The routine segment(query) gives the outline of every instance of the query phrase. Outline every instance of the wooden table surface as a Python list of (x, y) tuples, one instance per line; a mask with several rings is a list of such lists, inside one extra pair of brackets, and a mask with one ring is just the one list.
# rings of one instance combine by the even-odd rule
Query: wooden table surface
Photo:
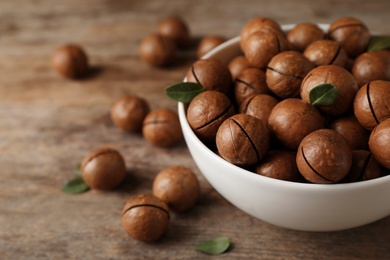
[[(229, 38), (237, 35), (246, 21), (255, 16), (267, 16), (283, 24), (309, 21), (327, 24), (342, 16), (354, 16), (363, 20), (372, 31), (390, 35), (390, 4), (389, 0), (369, 1), (293, 1), (241, 0), (212, 1), (146, 0), (141, 1), (79, 0), (54, 1), (46, 0), (1, 0), (0, 5), (0, 259), (205, 259), (205, 255), (195, 250), (195, 245), (200, 241), (223, 235), (231, 238), (232, 244), (230, 250), (216, 259), (390, 259), (390, 217), (365, 226), (344, 231), (323, 233), (293, 231), (271, 225), (247, 215), (222, 198), (206, 181), (191, 158), (184, 141), (172, 149), (157, 148), (147, 143), (140, 135), (123, 133), (114, 127), (109, 117), (109, 112), (114, 100), (126, 93), (138, 95), (148, 100), (152, 108), (170, 108), (176, 110), (177, 104), (162, 93), (165, 87), (182, 79), (188, 67), (195, 61), (194, 48), (180, 54), (176, 65), (165, 69), (153, 68), (141, 62), (138, 55), (139, 42), (144, 36), (155, 31), (158, 20), (171, 15), (179, 15), (189, 24), (193, 38), (216, 34)], [(200, 178), (202, 195), (196, 207), (184, 214), (173, 214), (170, 228), (158, 242), (147, 244), (131, 239), (121, 227), (120, 212), (125, 201), (133, 195), (150, 192), (153, 179), (157, 172), (174, 164), (190, 167)], [(112, 192), (89, 191), (78, 195), (65, 194), (61, 191), (62, 185), (75, 176), (74, 170), (88, 152), (102, 146), (109, 146), (119, 150), (124, 155), (129, 174), (124, 185)], [(76, 81), (64, 79), (54, 72), (50, 63), (51, 52), (57, 47), (66, 42), (74, 42), (83, 45), (89, 56), (94, 71), (88, 78)]]

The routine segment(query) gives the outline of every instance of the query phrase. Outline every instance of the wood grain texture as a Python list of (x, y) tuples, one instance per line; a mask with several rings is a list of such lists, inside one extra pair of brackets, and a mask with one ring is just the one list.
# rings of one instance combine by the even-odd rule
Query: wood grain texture
[[(0, 259), (204, 259), (205, 255), (195, 251), (195, 244), (202, 240), (224, 235), (232, 238), (231, 250), (215, 259), (390, 259), (390, 217), (363, 227), (339, 232), (321, 233), (301, 232), (280, 228), (263, 222), (245, 214), (226, 201), (208, 184), (195, 165), (184, 142), (171, 149), (156, 148), (147, 143), (140, 135), (123, 133), (114, 127), (109, 117), (109, 110), (115, 99), (126, 93), (136, 94), (148, 100), (153, 109), (165, 107), (176, 110), (176, 103), (164, 95), (163, 88), (180, 80), (196, 57), (194, 48), (179, 54), (178, 63), (167, 69), (152, 68), (141, 62), (138, 56), (138, 44), (143, 37), (156, 30), (156, 21), (169, 15), (180, 15), (188, 22), (194, 39), (205, 35), (218, 34), (229, 38), (237, 35), (245, 22), (255, 16), (268, 16), (283, 24), (307, 21), (327, 23), (341, 16), (355, 16), (364, 21), (372, 31), (390, 35), (390, 2), (386, 0), (370, 1), (291, 1), (241, 0), (212, 1), (146, 0), (142, 1), (78, 0), (57, 1), (41, 0), (1, 0), (0, 5)], [(185, 214), (172, 214), (172, 222), (167, 232), (158, 242), (147, 244), (132, 240), (121, 227), (120, 214), (123, 204), (130, 196), (151, 191), (152, 179), (161, 170), (174, 164), (179, 164), (192, 168), (201, 181), (202, 195), (197, 206)], [(74, 177), (74, 170), (88, 152), (102, 146), (111, 146), (124, 154), (129, 174), (124, 185), (112, 192), (91, 191), (76, 196), (61, 193), (62, 184)], [(75, 42), (83, 46), (90, 58), (94, 73), (82, 80), (72, 81), (60, 77), (51, 68), (50, 55), (57, 46), (69, 42)]]

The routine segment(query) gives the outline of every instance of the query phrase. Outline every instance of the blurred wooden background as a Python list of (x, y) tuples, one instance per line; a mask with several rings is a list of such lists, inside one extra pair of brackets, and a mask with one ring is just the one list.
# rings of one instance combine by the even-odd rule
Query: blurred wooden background
[[(390, 259), (390, 217), (366, 226), (345, 231), (325, 233), (298, 232), (277, 227), (248, 216), (223, 199), (207, 182), (196, 167), (184, 142), (172, 149), (163, 149), (151, 146), (139, 135), (123, 133), (114, 127), (109, 118), (109, 110), (115, 99), (126, 93), (136, 94), (148, 100), (152, 108), (166, 107), (176, 110), (176, 103), (165, 96), (163, 89), (170, 84), (180, 81), (195, 58), (195, 48), (180, 53), (176, 65), (165, 69), (152, 68), (138, 60), (138, 46), (141, 39), (154, 31), (159, 20), (171, 15), (179, 15), (187, 22), (195, 39), (216, 33), (227, 38), (236, 36), (246, 21), (255, 16), (267, 16), (283, 24), (304, 22), (329, 23), (342, 16), (354, 16), (365, 22), (370, 30), (383, 34), (390, 34), (390, 0), (361, 1), (292, 1), (240, 0), (211, 1), (147, 0), (140, 1), (80, 0), (53, 1), (45, 0), (1, 0), (0, 5), (0, 259), (204, 259), (205, 255), (195, 250), (195, 244), (202, 240), (224, 235), (231, 239), (232, 245), (228, 252), (215, 258), (220, 259)], [(172, 214), (172, 223), (165, 235), (156, 243), (146, 244), (132, 240), (121, 227), (120, 212), (126, 199), (136, 194), (150, 192), (153, 178), (161, 170), (174, 164), (181, 164), (194, 170), (201, 182), (202, 196), (195, 208), (185, 214)], [(78, 195), (69, 195), (61, 192), (62, 185), (75, 176), (74, 170), (87, 152), (105, 145), (119, 149), (124, 155), (129, 173), (126, 183), (114, 192), (91, 191)], [(94, 72), (87, 79), (72, 81), (60, 77), (51, 69), (50, 56), (56, 46), (72, 41), (83, 46), (90, 57)]]

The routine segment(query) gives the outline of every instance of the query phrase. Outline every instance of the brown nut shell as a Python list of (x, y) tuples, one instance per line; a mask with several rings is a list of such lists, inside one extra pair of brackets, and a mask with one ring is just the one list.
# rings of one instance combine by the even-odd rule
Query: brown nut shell
[(153, 33), (148, 35), (141, 41), (139, 51), (140, 58), (149, 65), (154, 66), (160, 67), (167, 66), (173, 64), (176, 57), (176, 45), (174, 41), (170, 38), (165, 37), (157, 33)]
[(143, 121), (145, 117), (150, 111), (149, 105), (145, 99), (135, 96), (126, 95), (116, 100), (111, 110), (110, 116), (114, 124), (119, 128), (125, 131), (134, 132), (141, 132), (142, 128)]
[(52, 65), (57, 72), (63, 76), (69, 78), (74, 79), (79, 78), (86, 75), (89, 69), (88, 60), (87, 55), (81, 46), (74, 44), (66, 44), (56, 49), (52, 55), (52, 60), (51, 58)]
[(288, 50), (289, 46), (288, 42), (284, 34), (269, 27), (265, 27), (260, 29), (249, 35), (247, 39), (242, 43), (242, 50), (246, 58), (251, 65), (258, 68), (265, 70), (270, 60), (277, 54), (284, 51)]
[(216, 143), (220, 156), (233, 164), (241, 166), (247, 166), (255, 164), (264, 157), (268, 149), (270, 140), (268, 130), (265, 124), (260, 120), (252, 116), (244, 114), (237, 114), (224, 121), (218, 130), (216, 138)]
[(223, 37), (216, 35), (211, 35), (203, 38), (202, 39), (198, 45), (197, 50), (197, 55), (198, 59), (200, 59), (206, 54), (219, 45), (226, 41), (227, 40)]
[(193, 207), (198, 200), (200, 195), (200, 187), (199, 182), (195, 174), (188, 168), (181, 166), (171, 166), (159, 172), (154, 179), (152, 188), (153, 190), (153, 195), (155, 196), (167, 204), (169, 208), (175, 210), (173, 211), (181, 212), (185, 211)]
[(304, 138), (299, 146), (296, 159), (298, 168), (303, 177), (310, 182), (320, 184), (327, 184), (336, 183), (343, 179), (348, 173), (352, 164), (352, 151), (345, 139), (337, 132), (331, 129), (321, 129), (311, 133)]
[(325, 33), (318, 25), (311, 23), (299, 23), (292, 29), (286, 35), (287, 39), (293, 47), (294, 50), (301, 52), (303, 52), (312, 42), (326, 38), (325, 37)]
[(381, 167), (369, 151), (365, 150), (354, 150), (352, 154), (353, 156), (352, 165), (350, 171), (344, 181), (347, 182), (355, 182), (368, 180), (378, 178), (382, 176), (382, 169)]
[(300, 93), (300, 87), (303, 79), (309, 71), (314, 68), (314, 64), (310, 62), (307, 58), (300, 53), (295, 51), (286, 51), (278, 54), (273, 57), (268, 64), (266, 72), (266, 80), (268, 87), (274, 94), (283, 99), (299, 97)]
[(309, 103), (310, 101), (309, 95), (311, 90), (317, 86), (323, 84), (332, 84), (337, 88), (338, 96), (334, 103), (330, 105), (326, 105), (316, 106), (320, 111), (330, 116), (339, 116), (347, 112), (350, 108), (358, 88), (357, 84), (352, 74), (345, 69), (339, 66), (335, 65), (324, 65), (315, 68), (309, 72), (303, 80), (301, 87), (301, 96), (302, 100)]
[(196, 96), (190, 103), (187, 110), (187, 119), (189, 124), (199, 139), (206, 143), (214, 143), (217, 132), (219, 127), (224, 121), (235, 113), (234, 108), (229, 98), (225, 95), (217, 91), (212, 91), (208, 90), (201, 93)]
[(177, 113), (169, 109), (163, 109), (157, 109), (148, 113), (143, 122), (143, 126), (142, 130), (143, 136), (148, 142), (154, 145), (161, 147), (171, 147), (175, 145), (182, 140), (183, 136), (179, 119)]
[(244, 100), (250, 96), (258, 94), (269, 94), (271, 93), (267, 85), (266, 81), (266, 77), (265, 72), (257, 68), (248, 68), (241, 72), (241, 73), (236, 79), (234, 83), (234, 94), (235, 100), (237, 105), (240, 105)]
[(368, 130), (371, 130), (379, 124), (388, 118), (390, 118), (390, 81), (375, 80), (377, 81), (372, 81), (366, 84), (360, 88), (355, 97), (353, 106), (355, 115), (360, 124)]
[(360, 87), (367, 83), (371, 81), (378, 80), (385, 80), (390, 81), (390, 50), (382, 50), (380, 51), (366, 52), (357, 57), (354, 62), (352, 68), (352, 73)]
[(121, 184), (124, 180), (126, 175), (126, 171), (125, 162), (121, 154), (116, 150), (109, 148), (100, 148), (89, 153), (85, 156), (81, 164), (81, 175), (83, 179), (88, 185), (91, 189), (104, 190), (111, 190), (115, 188)]
[(243, 44), (251, 34), (265, 27), (270, 28), (271, 28), (276, 31), (283, 32), (279, 23), (272, 19), (267, 17), (257, 17), (250, 19), (242, 28), (240, 34), (240, 45), (242, 49)]
[(343, 117), (336, 119), (331, 123), (329, 127), (342, 135), (350, 146), (352, 150), (368, 150), (368, 142), (369, 134), (367, 130), (357, 121), (356, 117), (352, 115), (352, 116)]
[(123, 227), (130, 236), (134, 239), (145, 242), (153, 242), (160, 238), (169, 226), (170, 220), (169, 210), (166, 204), (151, 194), (142, 194), (130, 198), (125, 204), (122, 210), (121, 222)]
[(251, 115), (263, 121), (264, 122), (268, 122), (268, 119), (270, 114), (272, 110), (276, 105), (279, 101), (275, 98), (272, 96), (265, 94), (259, 94), (246, 98), (242, 103), (239, 108), (239, 113)]
[(329, 38), (336, 41), (340, 43), (346, 51), (349, 57), (354, 58), (366, 51), (371, 36), (367, 26), (363, 22), (358, 19), (351, 17), (344, 17), (336, 20), (329, 26), (328, 33)]
[(374, 129), (371, 133), (369, 139), (369, 148), (371, 152), (374, 156), (375, 158), (380, 164), (388, 169), (390, 169), (390, 119), (387, 119), (374, 128)]
[(228, 68), (231, 73), (233, 81), (234, 81), (241, 72), (246, 69), (251, 67), (250, 63), (247, 60), (244, 55), (239, 55), (231, 60), (228, 64)]
[(286, 99), (278, 103), (272, 110), (268, 119), (268, 125), (271, 135), (279, 141), (282, 145), (288, 149), (296, 151), (300, 143), (305, 136), (314, 131), (325, 127), (325, 121), (317, 109), (313, 106), (299, 99), (291, 98), (290, 99)]
[(213, 58), (199, 60), (193, 63), (192, 67), (187, 71), (186, 78), (188, 82), (194, 82), (202, 85), (205, 89), (218, 91), (228, 96), (231, 92), (232, 86), (232, 77), (228, 68), (225, 64), (218, 60)]
[(298, 181), (299, 172), (296, 163), (296, 154), (293, 152), (281, 150), (274, 150), (268, 152), (265, 156), (255, 168), (255, 172), (260, 175), (276, 179), (290, 181)]
[(157, 29), (158, 34), (171, 39), (175, 42), (177, 46), (181, 47), (185, 47), (189, 45), (190, 39), (190, 32), (188, 27), (185, 21), (181, 18), (177, 16), (171, 16), (173, 17), (168, 17), (163, 19), (159, 21)]
[(344, 68), (348, 68), (349, 64), (349, 59), (347, 54), (343, 47), (337, 41), (323, 39), (316, 41), (311, 44), (304, 50), (303, 55), (313, 63), (317, 66), (326, 65), (337, 65)]

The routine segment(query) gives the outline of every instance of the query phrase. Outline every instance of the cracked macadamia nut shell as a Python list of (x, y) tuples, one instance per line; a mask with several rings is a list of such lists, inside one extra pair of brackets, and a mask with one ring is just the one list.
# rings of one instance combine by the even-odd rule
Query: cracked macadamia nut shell
[(234, 108), (229, 98), (225, 95), (217, 91), (206, 90), (195, 97), (190, 103), (187, 110), (187, 119), (189, 124), (199, 139), (206, 143), (215, 143), (215, 138), (219, 127), (227, 118), (235, 114)]
[(358, 19), (351, 17), (344, 17), (334, 21), (329, 27), (328, 32), (328, 37), (333, 40), (339, 42), (347, 52), (349, 57), (354, 58), (366, 51), (369, 41), (371, 37), (370, 33), (368, 29), (364, 23)]
[(187, 210), (193, 207), (198, 200), (200, 195), (200, 187), (199, 182), (195, 174), (188, 168), (181, 166), (171, 166), (159, 172), (154, 179), (152, 188), (153, 190), (153, 195), (155, 196), (167, 204), (169, 208), (177, 212), (182, 212)]
[(134, 132), (141, 132), (142, 128), (143, 121), (145, 117), (150, 111), (149, 105), (145, 99), (136, 96), (132, 96), (126, 95), (116, 100), (111, 110), (110, 115), (113, 122), (117, 127), (125, 131)]
[(298, 52), (294, 51), (286, 51), (278, 54), (273, 57), (270, 61), (267, 66), (266, 75), (266, 81), (269, 89), (276, 95), (280, 98), (284, 99), (289, 98), (294, 98), (299, 97), (300, 93), (300, 87), (303, 79), (309, 71), (315, 67), (313, 63), (308, 60), (304, 55)]
[(228, 68), (231, 73), (233, 81), (234, 81), (241, 72), (246, 69), (251, 67), (250, 63), (247, 60), (243, 55), (239, 55), (231, 60), (228, 64)]
[(253, 96), (249, 97), (240, 105), (239, 109), (239, 113), (246, 114), (254, 116), (259, 119), (268, 124), (268, 119), (270, 114), (272, 110), (276, 105), (279, 101), (275, 98), (272, 96), (265, 94), (258, 94)]
[(340, 66), (344, 68), (348, 68), (349, 63), (349, 59), (347, 54), (343, 47), (337, 42), (332, 40), (323, 39), (316, 41), (311, 44), (304, 50), (303, 55), (314, 64), (317, 66), (326, 65), (336, 65)]
[(316, 108), (300, 99), (290, 98), (291, 99), (286, 99), (280, 102), (272, 109), (268, 119), (268, 126), (271, 136), (275, 138), (286, 148), (295, 151), (298, 147), (301, 141), (305, 136), (314, 131), (323, 128), (325, 124), (325, 120)]
[(184, 47), (188, 45), (190, 41), (190, 32), (188, 27), (185, 21), (181, 18), (176, 16), (171, 16), (173, 17), (168, 17), (163, 19), (159, 21), (157, 28), (157, 30), (158, 34), (171, 39), (176, 43), (176, 45), (180, 47)]
[(274, 150), (268, 152), (255, 168), (255, 172), (260, 175), (276, 179), (290, 181), (297, 181), (299, 174), (298, 169), (296, 165), (296, 155), (294, 152), (282, 150)]
[(313, 42), (325, 38), (325, 32), (315, 24), (306, 22), (304, 23), (300, 23), (294, 26), (294, 28), (289, 31), (286, 35), (287, 39), (296, 51), (303, 52), (306, 48), (308, 46)]
[(390, 169), (390, 119), (387, 119), (374, 128), (374, 129), (371, 133), (369, 139), (369, 148), (371, 152), (374, 156), (375, 158), (380, 164), (388, 169)]
[(266, 81), (266, 77), (265, 72), (257, 68), (248, 68), (241, 72), (236, 79), (234, 83), (234, 94), (235, 100), (237, 105), (240, 105), (244, 100), (250, 96), (257, 94), (269, 94), (271, 93), (267, 85)]
[(311, 90), (317, 86), (323, 84), (331, 84), (335, 86), (338, 92), (338, 96), (332, 105), (322, 105), (316, 106), (320, 111), (330, 116), (339, 116), (347, 112), (350, 108), (353, 102), (356, 93), (358, 89), (357, 83), (351, 73), (345, 69), (339, 66), (335, 65), (324, 65), (315, 68), (309, 72), (303, 80), (301, 87), (301, 97), (303, 101), (310, 103), (310, 99), (309, 95)]
[(203, 38), (202, 39), (198, 45), (197, 50), (197, 55), (198, 59), (200, 59), (206, 54), (219, 45), (226, 41), (227, 40), (223, 37), (216, 35), (211, 35)]
[(176, 112), (169, 109), (162, 108), (151, 111), (147, 114), (143, 122), (143, 126), (142, 131), (143, 137), (150, 143), (157, 146), (162, 147), (171, 147), (175, 145), (182, 140), (183, 135), (180, 124), (179, 118)]
[(352, 66), (352, 73), (356, 80), (356, 81), (360, 87), (367, 83), (371, 81), (378, 80), (386, 80), (390, 81), (390, 50), (379, 50), (381, 51), (366, 52), (358, 56), (355, 60)]
[(52, 55), (52, 65), (58, 73), (65, 77), (73, 79), (79, 78), (87, 74), (88, 70), (89, 70), (88, 57), (87, 55), (81, 46), (74, 44), (66, 44), (56, 49)]
[(232, 86), (232, 77), (228, 68), (225, 64), (218, 60), (213, 58), (204, 59), (194, 62), (190, 69), (187, 71), (186, 78), (188, 82), (193, 82), (202, 85), (205, 89), (218, 91), (228, 96), (231, 92)]
[(352, 182), (363, 181), (378, 178), (382, 176), (382, 169), (381, 167), (370, 152), (366, 150), (354, 150), (352, 154), (353, 156), (352, 165), (350, 171), (344, 180), (346, 182)]
[(390, 81), (375, 80), (377, 81), (372, 81), (366, 84), (360, 88), (355, 97), (353, 106), (355, 115), (360, 124), (368, 130), (371, 130), (380, 123), (390, 117)]
[(111, 190), (115, 188), (121, 184), (124, 180), (126, 175), (126, 171), (125, 162), (121, 154), (116, 150), (109, 148), (101, 148), (93, 151), (87, 154), (84, 158), (81, 164), (81, 175), (83, 179), (88, 185), (91, 189), (104, 190)]
[(216, 138), (216, 143), (218, 151), (221, 157), (235, 165), (246, 166), (254, 165), (264, 157), (268, 149), (270, 140), (268, 130), (264, 122), (252, 116), (244, 114), (237, 114), (225, 120), (221, 125), (218, 130)]
[(352, 150), (364, 150), (368, 149), (368, 144), (369, 132), (357, 121), (356, 117), (352, 115), (352, 116), (343, 117), (335, 119), (329, 126), (329, 127), (342, 135), (350, 146)]
[(249, 35), (247, 39), (242, 43), (242, 50), (246, 58), (251, 65), (258, 68), (262, 69), (266, 69), (267, 65), (272, 58), (272, 57), (281, 52), (288, 50), (289, 46), (288, 42), (284, 34), (280, 32), (268, 27), (264, 27)]
[(296, 159), (298, 168), (303, 177), (310, 182), (320, 184), (327, 184), (336, 183), (343, 179), (348, 173), (352, 164), (352, 151), (345, 139), (340, 134), (333, 130), (329, 129), (321, 129), (311, 133), (304, 138), (299, 146)]
[(165, 37), (156, 33), (154, 33), (147, 36), (141, 41), (139, 51), (140, 58), (145, 62), (150, 65), (159, 67), (171, 65), (174, 61), (176, 57), (176, 45), (174, 41), (170, 38)]
[(166, 204), (151, 194), (142, 194), (130, 198), (125, 204), (122, 210), (122, 215), (121, 219), (122, 225), (125, 230), (133, 239), (145, 242), (153, 242), (160, 238), (169, 226), (170, 220), (169, 210)]

